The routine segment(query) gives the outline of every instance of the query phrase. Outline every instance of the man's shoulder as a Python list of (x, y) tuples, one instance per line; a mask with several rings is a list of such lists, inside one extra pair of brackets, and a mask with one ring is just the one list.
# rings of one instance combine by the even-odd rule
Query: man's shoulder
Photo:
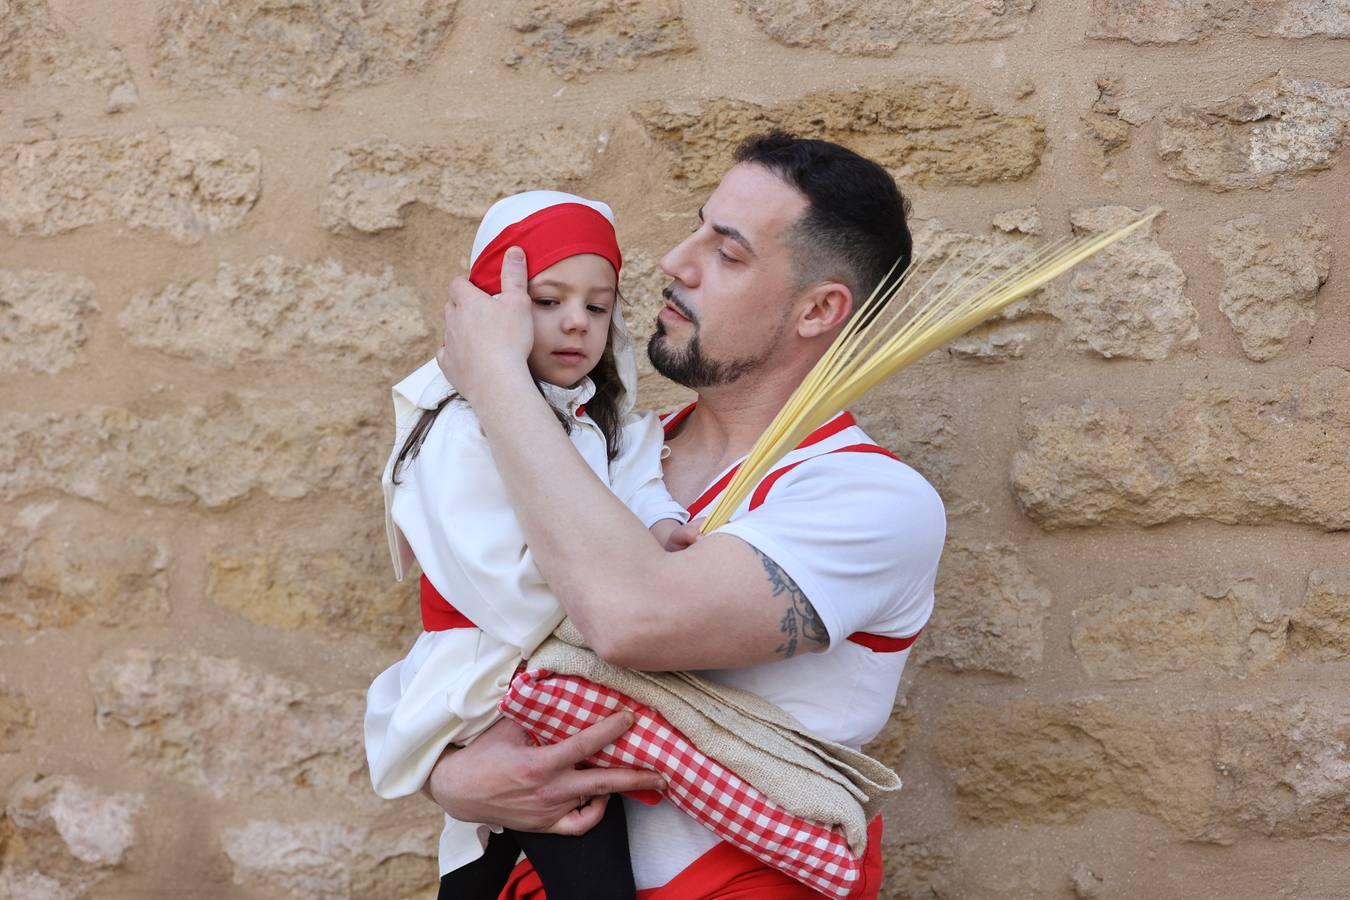
[(761, 517), (774, 518), (781, 514), (795, 520), (805, 516), (823, 525), (861, 534), (890, 533), (913, 534), (915, 530), (946, 530), (945, 506), (938, 492), (921, 473), (897, 455), (881, 447), (856, 426), (838, 433), (809, 453), (799, 450), (788, 455), (759, 485), (746, 514), (759, 513)]
[(809, 446), (800, 447), (786, 455), (776, 470), (789, 470), (800, 479), (838, 482), (841, 486), (860, 484), (880, 490), (931, 495), (934, 499), (938, 495), (924, 476), (900, 455), (878, 443), (860, 425), (852, 424)]

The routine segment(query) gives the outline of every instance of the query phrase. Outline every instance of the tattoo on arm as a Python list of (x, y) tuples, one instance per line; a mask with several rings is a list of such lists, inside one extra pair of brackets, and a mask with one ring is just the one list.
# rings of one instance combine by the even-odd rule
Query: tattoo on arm
[(799, 642), (802, 638), (818, 646), (805, 648), (810, 651), (828, 646), (829, 636), (816, 610), (796, 583), (778, 564), (756, 548), (752, 548), (765, 570), (775, 597), (786, 596), (786, 608), (779, 627), (786, 641), (775, 650), (785, 658), (791, 658), (797, 654)]

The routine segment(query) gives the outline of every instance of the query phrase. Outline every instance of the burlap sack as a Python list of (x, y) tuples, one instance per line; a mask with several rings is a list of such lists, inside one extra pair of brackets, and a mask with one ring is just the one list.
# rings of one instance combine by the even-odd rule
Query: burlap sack
[(686, 672), (648, 673), (616, 667), (594, 655), (570, 620), (565, 620), (528, 660), (528, 668), (581, 677), (614, 689), (659, 712), (698, 747), (794, 815), (840, 827), (853, 852), (860, 856), (865, 848), (867, 824), (901, 788), (900, 778), (886, 766), (858, 751), (812, 734), (784, 711), (756, 695), (710, 682)]

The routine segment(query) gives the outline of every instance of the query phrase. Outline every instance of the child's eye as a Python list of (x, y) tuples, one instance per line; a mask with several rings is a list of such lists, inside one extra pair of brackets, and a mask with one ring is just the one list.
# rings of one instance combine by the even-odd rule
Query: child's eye
[(595, 314), (602, 315), (608, 313), (608, 308), (603, 306), (591, 305), (587, 307), (589, 311)]
[(546, 307), (557, 305), (558, 301), (554, 298), (548, 297), (538, 297), (533, 299), (533, 301), (536, 305)]

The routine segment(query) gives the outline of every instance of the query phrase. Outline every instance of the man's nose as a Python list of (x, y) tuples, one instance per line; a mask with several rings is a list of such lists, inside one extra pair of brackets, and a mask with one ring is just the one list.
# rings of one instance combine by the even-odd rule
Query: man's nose
[(691, 248), (695, 235), (690, 235), (678, 244), (662, 257), (659, 264), (662, 271), (686, 286), (693, 287), (697, 285), (697, 274), (692, 264), (693, 256), (691, 252)]

